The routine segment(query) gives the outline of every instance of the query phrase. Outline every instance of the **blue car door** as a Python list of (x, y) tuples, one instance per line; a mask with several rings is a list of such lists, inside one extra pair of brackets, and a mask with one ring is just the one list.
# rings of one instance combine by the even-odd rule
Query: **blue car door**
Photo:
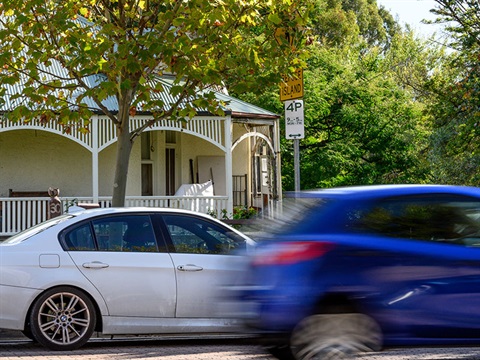
[(430, 195), (396, 197), (364, 204), (355, 213), (354, 219), (349, 225), (354, 233), (361, 232), (364, 237), (361, 246), (369, 248), (369, 252), (363, 251), (363, 257), (357, 257), (358, 269), (363, 268), (361, 277), (378, 292), (372, 296), (377, 317), (386, 328), (387, 333), (397, 337), (410, 338), (471, 338), (480, 337), (480, 257), (480, 199), (454, 195), (432, 194)]

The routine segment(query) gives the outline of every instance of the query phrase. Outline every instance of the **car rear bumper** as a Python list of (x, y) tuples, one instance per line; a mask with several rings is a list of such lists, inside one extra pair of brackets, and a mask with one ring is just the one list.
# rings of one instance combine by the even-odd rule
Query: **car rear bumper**
[(24, 328), (25, 322), (29, 307), (35, 297), (40, 294), (41, 290), (37, 289), (0, 285), (0, 328), (15, 330), (23, 330)]

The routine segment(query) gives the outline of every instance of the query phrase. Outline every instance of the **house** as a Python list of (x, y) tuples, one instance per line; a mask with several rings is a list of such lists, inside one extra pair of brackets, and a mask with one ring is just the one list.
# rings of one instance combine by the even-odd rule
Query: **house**
[[(186, 122), (163, 120), (148, 128), (135, 143), (132, 151), (128, 176), (126, 206), (159, 206), (185, 208), (208, 213), (221, 217), (223, 213), (231, 215), (236, 207), (250, 206), (262, 209), (281, 195), (281, 180), (279, 150), (279, 130), (278, 115), (218, 92), (216, 96), (228, 103), (223, 117), (200, 112)], [(100, 113), (92, 117), (88, 133), (73, 128), (68, 133), (56, 123), (44, 123), (37, 119), (27, 119), (23, 122), (14, 123), (0, 115), (0, 236), (9, 236), (48, 218), (50, 198), (45, 194), (50, 187), (59, 189), (62, 211), (67, 211), (68, 206), (76, 202), (97, 204), (102, 207), (110, 206), (112, 191), (115, 162), (116, 129), (112, 122)], [(131, 117), (132, 129), (151, 119), (147, 113)], [(197, 194), (185, 190), (187, 184), (203, 184), (209, 191), (201, 191)], [(0, 111), (4, 113), (12, 109), (7, 98)]]

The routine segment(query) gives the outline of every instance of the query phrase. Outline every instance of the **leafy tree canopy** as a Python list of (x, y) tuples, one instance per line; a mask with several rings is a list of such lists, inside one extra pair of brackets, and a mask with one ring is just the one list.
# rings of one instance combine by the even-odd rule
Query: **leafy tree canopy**
[(418, 152), (422, 147), (422, 139), (427, 132), (418, 120), (422, 115), (422, 108), (412, 102), (410, 94), (401, 88), (389, 72), (388, 64), (379, 52), (351, 48), (347, 51), (327, 51), (320, 49), (309, 62), (309, 66), (312, 70), (307, 72), (305, 80), (306, 106), (305, 123), (307, 136), (302, 142), (302, 188), (313, 188), (360, 184), (391, 183), (404, 183), (420, 181), (424, 176)]
[(348, 45), (358, 43), (361, 39), (370, 45), (380, 45), (387, 48), (391, 38), (400, 31), (400, 27), (394, 20), (390, 13), (383, 8), (377, 6), (376, 0), (318, 0), (317, 4), (318, 16), (313, 19), (312, 26), (320, 41), (323, 45), (336, 46)]
[[(410, 33), (404, 34), (388, 12), (381, 8), (377, 8), (375, 1), (357, 0), (327, 0), (316, 2), (321, 10), (312, 20), (312, 26), (319, 39), (304, 70), (305, 104), (305, 139), (300, 140), (301, 189), (359, 184), (424, 182), (428, 180), (428, 168), (424, 159), (430, 130), (425, 107), (415, 99), (420, 92), (398, 80), (403, 78), (420, 87), (431, 75), (426, 64), (436, 59), (436, 53), (428, 53), (425, 45)], [(294, 187), (293, 147), (291, 142), (282, 138), (282, 177), (284, 189), (291, 191)], [(283, 104), (278, 100), (278, 88), (272, 88), (257, 94), (252, 94), (245, 98), (278, 113), (284, 113)]]
[[(221, 114), (221, 108), (213, 93), (227, 78), (235, 91), (241, 92), (255, 86), (268, 85), (279, 81), (280, 75), (292, 71), (304, 62), (306, 25), (313, 4), (308, 0), (295, 1), (285, 0), (187, 0), (90, 0), (82, 2), (71, 0), (5, 0), (0, 5), (0, 78), (2, 99), (7, 95), (15, 107), (6, 115), (13, 120), (39, 118), (43, 121), (57, 121), (68, 129), (74, 123), (80, 122), (88, 132), (89, 119), (94, 111), (106, 114), (117, 127), (117, 161), (113, 192), (113, 206), (123, 206), (129, 157), (134, 139), (149, 123), (138, 129), (129, 129), (129, 118), (139, 111), (153, 113), (153, 122), (166, 117), (173, 118), (192, 117), (198, 108)], [(118, 114), (105, 106), (105, 99), (115, 98), (118, 104)], [(167, 103), (154, 94), (168, 92), (172, 100)], [(173, 86), (166, 87), (159, 77), (169, 75)], [(279, 30), (285, 36), (277, 36)]]
[(454, 49), (451, 53), (443, 68), (443, 81), (436, 83), (436, 96), (430, 110), (434, 117), (434, 127), (435, 131), (432, 137), (432, 144), (431, 161), (434, 167), (436, 182), (467, 184), (476, 186), (480, 185), (480, 174), (478, 170), (480, 162), (480, 68), (479, 64), (480, 54), (480, 5), (478, 1), (466, 0), (436, 0), (438, 5), (432, 12), (438, 16), (437, 21), (446, 25), (445, 30), (451, 34), (450, 46)]

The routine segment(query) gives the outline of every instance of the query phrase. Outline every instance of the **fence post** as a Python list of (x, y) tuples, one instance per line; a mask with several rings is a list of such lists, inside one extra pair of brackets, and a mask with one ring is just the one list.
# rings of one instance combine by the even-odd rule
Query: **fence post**
[(49, 209), (48, 214), (48, 219), (50, 219), (58, 216), (62, 214), (62, 204), (58, 196), (60, 192), (58, 188), (55, 188), (49, 187), (48, 192), (48, 194), (50, 197), (48, 209)]

